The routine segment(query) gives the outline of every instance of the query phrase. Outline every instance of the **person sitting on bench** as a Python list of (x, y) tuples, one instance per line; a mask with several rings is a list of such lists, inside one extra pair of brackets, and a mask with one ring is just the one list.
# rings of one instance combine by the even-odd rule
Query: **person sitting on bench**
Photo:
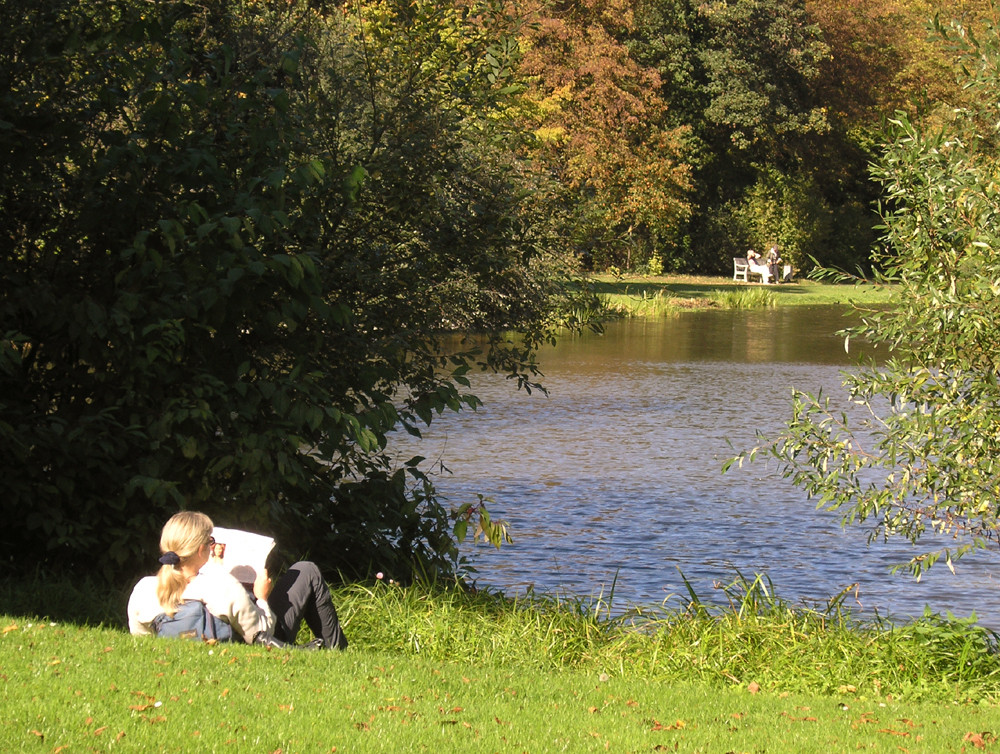
[(772, 274), (767, 265), (761, 263), (761, 255), (752, 249), (749, 249), (747, 253), (747, 259), (749, 263), (749, 272), (760, 275), (764, 284), (769, 284), (772, 278)]

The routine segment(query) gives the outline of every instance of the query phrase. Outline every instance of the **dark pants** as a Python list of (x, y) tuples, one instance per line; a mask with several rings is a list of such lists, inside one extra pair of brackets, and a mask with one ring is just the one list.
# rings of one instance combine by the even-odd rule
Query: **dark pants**
[(276, 618), (274, 637), (285, 642), (295, 643), (300, 621), (304, 619), (314, 635), (322, 640), (325, 647), (343, 649), (347, 647), (348, 643), (340, 626), (328, 587), (318, 567), (313, 562), (301, 561), (292, 565), (276, 583), (268, 600), (269, 605)]

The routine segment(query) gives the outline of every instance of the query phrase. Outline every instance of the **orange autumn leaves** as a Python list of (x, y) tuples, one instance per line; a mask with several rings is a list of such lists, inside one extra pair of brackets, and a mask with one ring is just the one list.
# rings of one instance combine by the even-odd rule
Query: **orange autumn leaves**
[(539, 154), (562, 183), (606, 218), (607, 225), (640, 225), (659, 235), (667, 234), (689, 213), (690, 169), (684, 154), (687, 129), (665, 127), (667, 104), (662, 97), (660, 75), (653, 69), (639, 65), (620, 40), (629, 33), (634, 22), (631, 3), (583, 0), (543, 11), (534, 28), (527, 33), (521, 71), (528, 83), (524, 114), (537, 137)]

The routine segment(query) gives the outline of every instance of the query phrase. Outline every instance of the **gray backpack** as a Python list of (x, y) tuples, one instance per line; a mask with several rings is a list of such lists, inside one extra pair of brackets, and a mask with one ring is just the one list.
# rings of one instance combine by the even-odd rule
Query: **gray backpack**
[(171, 617), (163, 612), (153, 620), (153, 629), (156, 636), (218, 642), (235, 641), (234, 633), (230, 625), (211, 614), (202, 600), (185, 600), (180, 604), (176, 613)]

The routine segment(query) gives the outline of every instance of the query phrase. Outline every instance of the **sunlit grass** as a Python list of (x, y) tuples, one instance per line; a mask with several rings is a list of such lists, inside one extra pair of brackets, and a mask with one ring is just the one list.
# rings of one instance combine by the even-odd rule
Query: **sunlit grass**
[(585, 668), (671, 682), (696, 682), (722, 686), (755, 683), (771, 690), (852, 694), (867, 698), (928, 698), (956, 700), (1000, 698), (1000, 659), (995, 652), (995, 635), (973, 624), (930, 617), (904, 626), (859, 623), (835, 601), (823, 611), (794, 607), (775, 596), (768, 581), (738, 578), (725, 591), (728, 607), (710, 607), (698, 601), (638, 608), (612, 616), (605, 605), (538, 595), (515, 599), (488, 593), (469, 594), (459, 590), (352, 586), (338, 592), (342, 612), (363, 644), (371, 639), (371, 646), (448, 661), (523, 664), (545, 668)]
[(713, 291), (709, 296), (710, 300), (721, 308), (728, 309), (747, 309), (770, 308), (776, 306), (776, 296), (769, 287), (756, 286), (754, 287), (736, 287), (721, 291)]
[(592, 288), (599, 296), (609, 312), (616, 316), (665, 316), (684, 309), (697, 308), (743, 308), (747, 302), (759, 307), (761, 300), (767, 300), (766, 306), (853, 304), (866, 305), (884, 305), (891, 301), (894, 289), (869, 285), (838, 285), (805, 280), (767, 286), (755, 283), (736, 282), (726, 278), (702, 276), (662, 276), (658, 277), (595, 275), (588, 279)]
[(132, 638), (119, 631), (62, 625), (16, 624), (10, 616), (0, 616), (0, 671), (3, 675), (0, 739), (5, 751), (32, 752), (78, 751), (429, 752), (520, 752), (779, 751), (818, 752), (866, 750), (896, 751), (901, 741), (908, 751), (935, 752), (974, 750), (972, 740), (991, 741), (1000, 727), (997, 709), (981, 705), (944, 706), (891, 700), (863, 704), (849, 694), (822, 696), (771, 692), (748, 685), (715, 686), (668, 682), (589, 667), (557, 671), (494, 662), (487, 654), (470, 663), (363, 648), (340, 653), (268, 652), (245, 646), (210, 646), (179, 641)]
[(604, 313), (618, 318), (641, 317), (663, 317), (675, 314), (685, 307), (687, 300), (670, 297), (669, 292), (662, 290), (651, 294), (641, 293), (637, 295), (623, 294), (599, 294), (599, 299), (602, 305)]
[[(736, 577), (712, 607), (692, 593), (682, 602), (617, 613), (605, 603), (534, 595), (514, 600), (490, 593), (421, 585), (406, 587), (381, 582), (339, 588), (333, 593), (352, 644), (346, 652), (269, 651), (241, 645), (210, 645), (129, 636), (121, 626), (91, 627), (13, 613), (0, 601), (1, 744), (9, 751), (103, 750), (394, 751), (784, 751), (821, 752), (854, 750), (963, 751), (991, 745), (1000, 730), (1000, 667), (993, 634), (971, 623), (930, 617), (902, 626), (856, 623), (838, 598), (819, 612), (783, 603), (766, 579)], [(70, 600), (78, 585), (64, 585), (62, 596), (53, 587), (46, 597)], [(5, 599), (31, 585), (0, 591)]]

